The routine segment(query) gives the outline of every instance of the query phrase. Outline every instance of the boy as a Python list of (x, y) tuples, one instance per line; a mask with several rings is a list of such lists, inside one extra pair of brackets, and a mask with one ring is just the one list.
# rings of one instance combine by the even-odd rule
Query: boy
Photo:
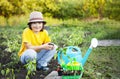
[(51, 41), (50, 37), (49, 37), (48, 33), (44, 28), (45, 23), (46, 25), (46, 21), (44, 20), (41, 12), (34, 11), (34, 13), (33, 11), (30, 15), (30, 18), (28, 24), (29, 27), (25, 28), (24, 32), (23, 30), (22, 39), (22, 43), (21, 48), (18, 54), (22, 63), (24, 64), (28, 63), (28, 60), (31, 60), (36, 59), (37, 69), (40, 70), (49, 70), (49, 67), (48, 69), (47, 64), (52, 58), (56, 52), (56, 50), (57, 46), (54, 44), (50, 43)]

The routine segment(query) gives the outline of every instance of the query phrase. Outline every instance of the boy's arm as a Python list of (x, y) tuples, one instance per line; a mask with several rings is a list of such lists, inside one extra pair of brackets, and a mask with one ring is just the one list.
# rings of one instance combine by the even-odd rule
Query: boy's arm
[(49, 45), (49, 43), (44, 44), (39, 46), (34, 46), (27, 42), (24, 42), (25, 45), (27, 49), (33, 49), (37, 51), (44, 49), (49, 50), (51, 50), (55, 47), (53, 45)]

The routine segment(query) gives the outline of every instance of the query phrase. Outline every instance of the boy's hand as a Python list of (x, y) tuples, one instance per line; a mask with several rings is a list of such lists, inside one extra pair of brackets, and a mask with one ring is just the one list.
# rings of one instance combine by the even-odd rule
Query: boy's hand
[(54, 46), (54, 44), (52, 43), (48, 43), (48, 45), (50, 45)]
[(54, 48), (54, 44), (46, 43), (47, 44), (43, 44), (42, 47), (44, 49), (48, 50), (52, 50)]

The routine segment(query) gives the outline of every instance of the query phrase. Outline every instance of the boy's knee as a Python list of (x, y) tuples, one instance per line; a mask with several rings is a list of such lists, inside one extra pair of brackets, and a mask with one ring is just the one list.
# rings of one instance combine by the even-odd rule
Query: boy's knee
[(27, 49), (23, 54), (21, 57), (22, 64), (23, 63), (27, 63), (29, 61), (37, 58), (37, 54), (36, 51), (35, 51), (32, 49)]
[(37, 54), (35, 50), (31, 49), (28, 49), (24, 52), (26, 52), (26, 56), (27, 56), (31, 58), (36, 58), (37, 56)]

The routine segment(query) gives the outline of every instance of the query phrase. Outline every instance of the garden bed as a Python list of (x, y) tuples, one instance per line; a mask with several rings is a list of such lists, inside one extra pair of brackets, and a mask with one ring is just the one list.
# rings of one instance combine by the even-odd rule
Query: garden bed
[[(111, 24), (111, 21), (97, 21), (99, 22), (89, 23), (83, 23), (77, 26), (72, 27), (72, 25), (70, 26), (66, 26), (67, 24), (63, 26), (62, 25), (57, 27), (50, 27), (50, 29), (48, 30), (52, 38), (52, 41), (60, 47), (68, 46), (73, 45), (77, 45), (81, 48), (82, 54), (83, 55), (84, 55), (89, 46), (91, 38), (95, 37), (99, 40), (110, 39), (120, 39), (119, 22), (116, 26), (116, 22)], [(13, 79), (25, 79), (27, 74), (27, 70), (25, 69), (24, 65), (20, 63), (20, 61), (18, 57), (18, 52), (20, 48), (21, 40), (21, 35), (24, 27), (8, 27), (2, 28), (1, 26), (0, 31), (0, 79), (8, 79), (6, 78)], [(84, 67), (84, 73), (82, 79), (119, 79), (120, 77), (120, 54), (120, 46), (108, 46), (104, 47), (100, 46), (95, 49), (94, 48), (89, 58)], [(49, 64), (50, 70), (46, 72), (47, 71), (37, 71), (36, 70), (35, 75), (28, 76), (31, 78), (29, 79), (44, 79), (48, 74), (57, 69), (57, 60), (53, 60), (53, 58)], [(99, 26), (99, 30), (98, 28)]]

